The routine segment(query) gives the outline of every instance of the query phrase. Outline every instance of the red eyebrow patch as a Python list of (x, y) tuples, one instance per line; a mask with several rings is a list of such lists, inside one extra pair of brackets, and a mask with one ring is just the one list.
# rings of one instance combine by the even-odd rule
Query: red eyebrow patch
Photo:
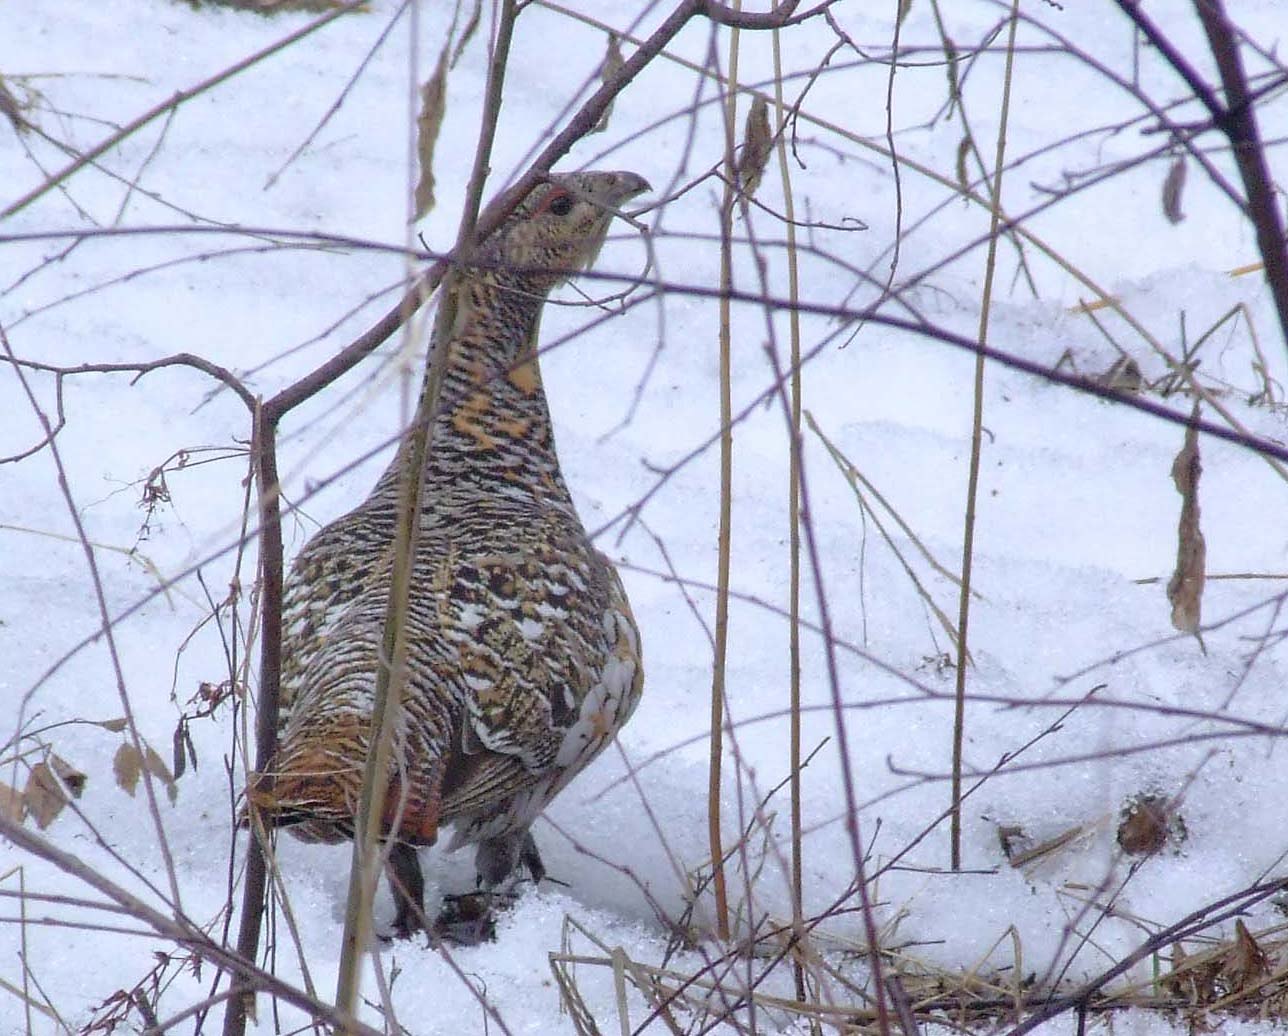
[(534, 215), (540, 215), (550, 211), (557, 215), (562, 215), (568, 212), (574, 199), (571, 193), (563, 188), (553, 188), (546, 195), (534, 211)]

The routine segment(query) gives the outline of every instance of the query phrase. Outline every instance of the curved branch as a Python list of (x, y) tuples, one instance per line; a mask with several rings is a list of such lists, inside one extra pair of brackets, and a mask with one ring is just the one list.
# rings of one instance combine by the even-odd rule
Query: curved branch
[[(240, 379), (226, 368), (191, 353), (181, 353), (143, 363), (90, 363), (71, 366), (62, 366), (10, 356), (0, 356), (0, 361), (31, 370), (55, 374), (58, 378), (61, 394), (61, 380), (67, 376), (96, 373), (133, 373), (132, 385), (148, 374), (165, 367), (184, 366), (197, 370), (215, 379), (233, 391), (253, 413), (256, 405), (255, 397)], [(60, 395), (59, 417), (62, 418), (61, 399)]]
[[(532, 162), (524, 174), (482, 210), (475, 227), (475, 243), (491, 235), (524, 199), (549, 173), (553, 165), (598, 125), (615, 98), (678, 34), (694, 17), (701, 16), (724, 26), (751, 29), (775, 29), (821, 14), (837, 0), (828, 0), (799, 15), (794, 13), (800, 0), (791, 0), (769, 14), (742, 14), (714, 0), (683, 0), (659, 27), (636, 50), (614, 75), (606, 80)], [(396, 305), (365, 333), (330, 360), (265, 403), (266, 420), (275, 421), (361, 361), (401, 327), (438, 286), (456, 255), (455, 251), (420, 275)]]

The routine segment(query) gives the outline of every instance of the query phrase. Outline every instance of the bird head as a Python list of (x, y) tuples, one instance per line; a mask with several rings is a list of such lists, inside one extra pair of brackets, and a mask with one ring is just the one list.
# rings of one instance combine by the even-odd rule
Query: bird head
[(486, 265), (498, 271), (514, 271), (523, 289), (545, 296), (556, 284), (593, 263), (605, 240), (611, 220), (625, 202), (651, 189), (645, 178), (629, 171), (585, 172), (553, 175), (533, 189), (507, 220), (481, 247), (479, 257)]

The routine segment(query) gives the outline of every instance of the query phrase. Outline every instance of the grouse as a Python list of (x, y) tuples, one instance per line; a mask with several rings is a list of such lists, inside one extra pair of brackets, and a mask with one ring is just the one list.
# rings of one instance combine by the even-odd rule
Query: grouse
[[(532, 190), (507, 221), (478, 247), (464, 275), (423, 482), (422, 507), (407, 618), (408, 674), (394, 736), (381, 836), (389, 843), (386, 870), (397, 908), (394, 931), (405, 937), (424, 925), (423, 880), (416, 848), (435, 844), (440, 828), (452, 825), (451, 850), (474, 844), (476, 872), (484, 894), (512, 886), (522, 866), (539, 882), (545, 872), (529, 827), (546, 806), (604, 747), (630, 717), (641, 696), (643, 676), (639, 632), (618, 573), (588, 538), (561, 473), (536, 348), (539, 317), (548, 293), (563, 279), (594, 262), (618, 207), (651, 188), (642, 177), (626, 171), (553, 175)], [(370, 738), (374, 692), (388, 598), (399, 494), (397, 458), (362, 504), (314, 534), (294, 561), (284, 592), (280, 740), (266, 782), (257, 777), (250, 796), (266, 821), (306, 841), (337, 842), (352, 836)]]

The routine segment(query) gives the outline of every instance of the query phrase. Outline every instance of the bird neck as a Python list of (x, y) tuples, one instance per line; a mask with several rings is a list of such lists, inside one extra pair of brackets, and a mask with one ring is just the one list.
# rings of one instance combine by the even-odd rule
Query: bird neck
[[(571, 499), (559, 467), (536, 346), (543, 295), (504, 289), (494, 282), (469, 281), (461, 288), (453, 331), (445, 343), (448, 350), (430, 451), (425, 463), (425, 482), (438, 485), (432, 499), (529, 499), (544, 508), (572, 509)], [(369, 502), (383, 506), (397, 499), (400, 461), (396, 458), (376, 485)]]
[(491, 278), (466, 282), (458, 295), (456, 319), (447, 343), (448, 352), (438, 410), (440, 425), (470, 423), (472, 415), (485, 410), (501, 422), (538, 411), (548, 430), (549, 420), (537, 349), (538, 328), (544, 297), (499, 284)]

